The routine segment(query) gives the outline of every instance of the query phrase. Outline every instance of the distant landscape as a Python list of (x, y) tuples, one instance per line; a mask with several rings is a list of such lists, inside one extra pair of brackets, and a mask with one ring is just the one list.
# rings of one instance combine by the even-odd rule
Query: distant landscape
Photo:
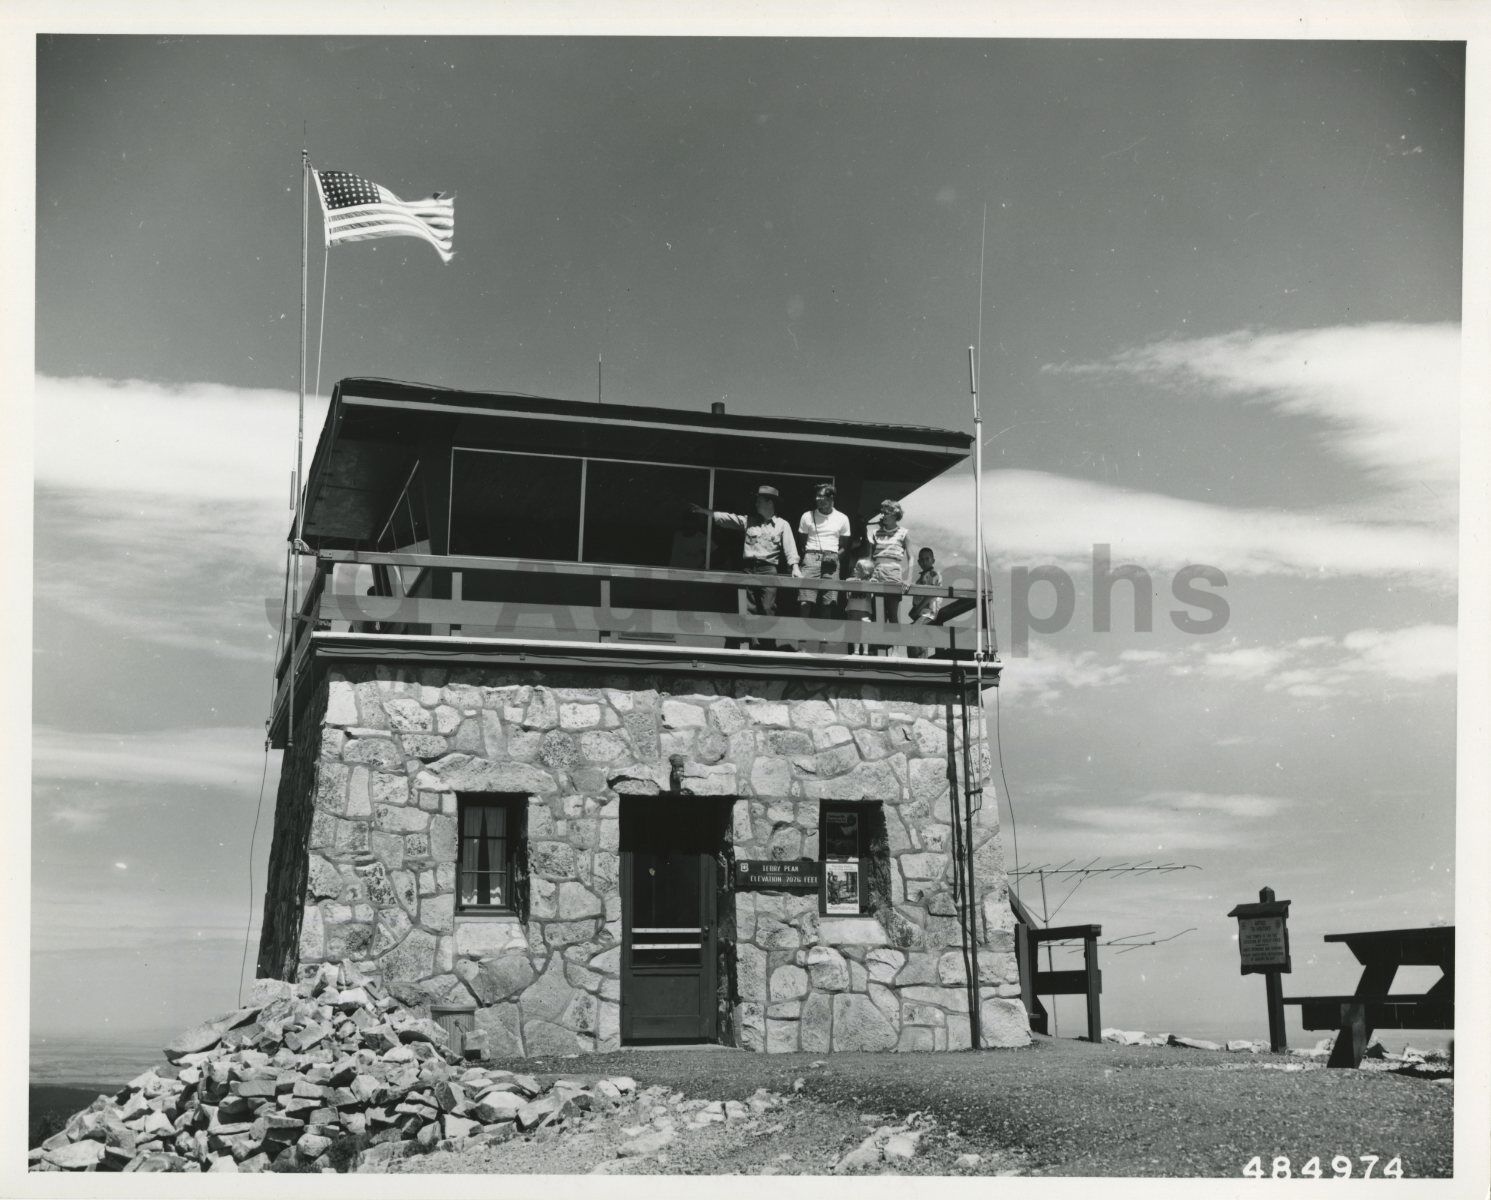
[(164, 1061), (162, 1048), (178, 1030), (154, 1037), (137, 1034), (119, 1038), (101, 1037), (33, 1036), (30, 1041), (29, 1081), (33, 1086), (94, 1084), (100, 1081), (112, 1087), (120, 1086), (147, 1068)]
[(28, 1098), (28, 1146), (34, 1146), (58, 1129), (69, 1116), (85, 1108), (101, 1093), (112, 1093), (147, 1068), (165, 1061), (161, 1049), (170, 1036), (146, 1040), (138, 1034), (126, 1039), (33, 1036), (31, 1040)]

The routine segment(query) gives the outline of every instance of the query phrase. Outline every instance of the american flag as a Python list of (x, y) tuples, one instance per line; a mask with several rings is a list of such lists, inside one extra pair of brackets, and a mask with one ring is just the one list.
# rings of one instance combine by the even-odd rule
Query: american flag
[(419, 237), (432, 244), (445, 262), (451, 261), (454, 218), (454, 198), (439, 192), (426, 199), (405, 201), (377, 184), (348, 172), (316, 169), (315, 175), (323, 208), (328, 245), (342, 242), (401, 236)]

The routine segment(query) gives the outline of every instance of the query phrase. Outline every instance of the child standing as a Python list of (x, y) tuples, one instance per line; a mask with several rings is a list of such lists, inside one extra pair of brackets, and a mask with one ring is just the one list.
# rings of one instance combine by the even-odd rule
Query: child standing
[[(866, 539), (861, 537), (855, 540), (852, 552), (854, 560), (848, 579), (858, 581), (870, 581), (874, 576), (874, 565)], [(849, 621), (868, 621), (872, 614), (873, 597), (868, 593), (850, 592), (845, 594), (845, 619)], [(868, 654), (870, 650), (861, 643), (850, 643), (849, 654)]]
[[(918, 555), (918, 573), (915, 581), (917, 585), (941, 587), (943, 580), (936, 567), (934, 551), (929, 547), (922, 547)], [(941, 598), (920, 596), (913, 600), (909, 615), (911, 624), (932, 624), (941, 606)], [(925, 647), (908, 647), (908, 657), (913, 658), (929, 657), (930, 653)]]

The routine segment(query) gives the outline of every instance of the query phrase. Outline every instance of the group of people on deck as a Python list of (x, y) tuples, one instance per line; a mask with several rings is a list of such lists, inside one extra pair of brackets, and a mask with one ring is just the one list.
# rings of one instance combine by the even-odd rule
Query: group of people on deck
[[(744, 533), (743, 572), (790, 577), (807, 580), (841, 579), (941, 586), (932, 548), (921, 547), (913, 574), (908, 530), (900, 522), (904, 514), (900, 505), (891, 499), (881, 502), (878, 515), (867, 520), (864, 534), (856, 536), (849, 517), (835, 508), (836, 490), (830, 482), (816, 486), (814, 507), (801, 515), (796, 532), (802, 539), (802, 553), (789, 523), (775, 512), (781, 494), (768, 484), (758, 488), (752, 514), (713, 512), (699, 505), (689, 506), (696, 515), (708, 515), (714, 524)], [(833, 588), (797, 589), (798, 616), (836, 617), (841, 594)], [(843, 616), (849, 620), (871, 620), (875, 597), (865, 592), (844, 593)], [(747, 590), (748, 612), (755, 614), (777, 614), (777, 587), (764, 586)], [(937, 597), (914, 596), (908, 616), (911, 623), (931, 623), (941, 603)], [(886, 622), (900, 622), (901, 596), (882, 595)], [(909, 647), (908, 657), (922, 657), (926, 652), (920, 647)]]

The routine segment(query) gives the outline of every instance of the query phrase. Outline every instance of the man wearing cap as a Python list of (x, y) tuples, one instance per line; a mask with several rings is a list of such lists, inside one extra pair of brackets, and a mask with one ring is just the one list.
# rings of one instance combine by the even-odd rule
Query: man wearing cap
[[(793, 577), (801, 577), (797, 546), (790, 527), (786, 521), (774, 514), (779, 491), (770, 485), (762, 485), (756, 492), (753, 516), (724, 512), (713, 512), (699, 505), (691, 505), (691, 510), (697, 515), (708, 515), (715, 525), (744, 531), (744, 545), (742, 569), (746, 573), (778, 575), (782, 573), (780, 564), (784, 558)], [(774, 615), (776, 587), (747, 588), (747, 609), (751, 614)], [(763, 639), (759, 645), (769, 648), (773, 643)]]
[[(851, 525), (848, 517), (835, 508), (835, 487), (827, 482), (818, 485), (815, 491), (815, 508), (802, 514), (797, 532), (803, 537), (802, 577), (807, 578), (837, 579), (840, 575), (841, 555), (851, 536)], [(799, 614), (804, 617), (812, 616), (816, 606), (818, 616), (829, 617), (839, 594), (832, 591), (799, 590), (798, 595)]]

